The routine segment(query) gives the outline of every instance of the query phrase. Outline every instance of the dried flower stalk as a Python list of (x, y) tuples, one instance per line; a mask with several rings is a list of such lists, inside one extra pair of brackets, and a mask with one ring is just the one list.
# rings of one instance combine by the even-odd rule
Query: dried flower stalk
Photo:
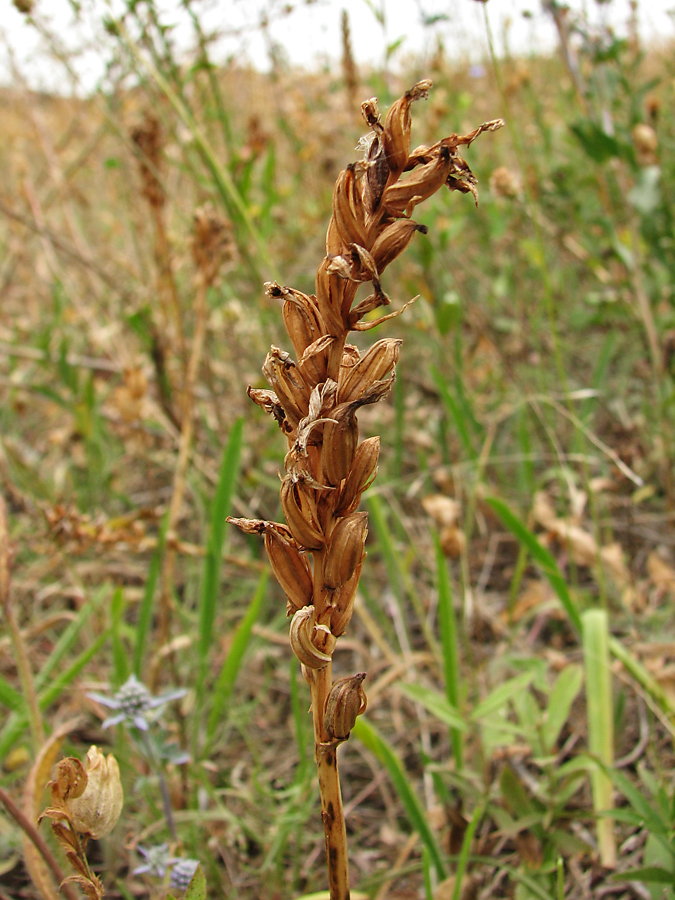
[[(428, 230), (410, 218), (415, 206), (444, 186), (476, 197), (476, 180), (457, 148), (470, 145), (480, 133), (501, 128), (501, 119), (485, 123), (465, 136), (456, 134), (410, 152), (411, 104), (427, 95), (432, 82), (422, 80), (393, 104), (383, 124), (374, 98), (361, 105), (371, 132), (363, 141), (364, 159), (347, 167), (337, 178), (326, 240), (326, 255), (316, 275), (316, 293), (311, 296), (273, 282), (266, 285), (267, 295), (283, 302), (283, 319), (296, 356), (272, 346), (262, 369), (272, 390), (248, 389), (249, 396), (277, 421), (289, 444), (280, 494), (286, 524), (246, 519), (229, 519), (245, 532), (263, 534), (270, 563), (287, 599), (291, 644), (311, 689), (315, 744), (326, 845), (331, 900), (349, 900), (349, 881), (345, 825), (337, 767), (337, 746), (347, 739), (357, 715), (365, 711), (364, 673), (332, 681), (332, 660), (336, 644), (350, 621), (365, 551), (367, 513), (357, 511), (362, 493), (376, 477), (380, 438), (359, 441), (357, 410), (385, 398), (393, 384), (401, 340), (381, 339), (363, 354), (347, 341), (350, 331), (364, 331), (403, 311), (363, 322), (365, 315), (390, 303), (379, 282), (384, 269), (407, 247), (415, 232)], [(372, 293), (354, 306), (359, 284), (371, 283)]]

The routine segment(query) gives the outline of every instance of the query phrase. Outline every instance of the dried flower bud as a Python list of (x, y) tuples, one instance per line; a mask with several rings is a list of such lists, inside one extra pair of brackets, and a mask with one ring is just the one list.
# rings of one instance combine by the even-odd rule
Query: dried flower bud
[(385, 121), (384, 132), (382, 138), (386, 157), (392, 179), (398, 178), (404, 170), (407, 163), (410, 151), (410, 144), (411, 122), (410, 107), (413, 101), (427, 97), (432, 84), (430, 80), (424, 80), (416, 84), (391, 106)]
[(87, 784), (80, 796), (70, 796), (67, 803), (70, 813), (70, 819), (74, 828), (82, 834), (87, 834), (94, 839), (100, 839), (109, 833), (118, 821), (123, 805), (123, 793), (118, 764), (112, 753), (106, 757), (96, 746), (91, 746), (87, 754), (87, 764), (86, 768)]
[(377, 271), (381, 274), (386, 267), (407, 248), (415, 232), (427, 233), (427, 227), (419, 224), (410, 219), (403, 218), (396, 220), (382, 231), (373, 245), (371, 252)]
[(355, 724), (356, 718), (367, 709), (367, 699), (362, 685), (367, 673), (361, 673), (340, 679), (334, 683), (327, 699), (323, 722), (324, 728), (330, 737), (339, 740), (346, 740)]
[(356, 568), (351, 578), (334, 592), (331, 601), (332, 611), (330, 621), (330, 631), (337, 639), (344, 633), (352, 617), (362, 566), (362, 561)]
[(288, 353), (272, 345), (263, 365), (263, 372), (268, 382), (274, 391), (290, 422), (295, 426), (304, 415), (309, 399), (309, 390), (295, 363)]
[(331, 412), (331, 417), (334, 421), (326, 422), (324, 426), (322, 447), (321, 462), (324, 478), (329, 485), (339, 485), (342, 480), (347, 477), (354, 459), (358, 443), (358, 423), (351, 404), (344, 404)]
[(334, 589), (347, 582), (353, 574), (357, 566), (361, 564), (364, 556), (364, 548), (367, 535), (367, 524), (368, 514), (364, 512), (357, 512), (339, 520), (332, 533), (327, 554), (324, 565), (324, 582), (328, 588)]
[(313, 495), (300, 484), (294, 482), (290, 476), (286, 476), (282, 482), (280, 497), (282, 508), (289, 528), (296, 541), (304, 548), (313, 550), (320, 549), (324, 543), (324, 538), (319, 525), (316, 510), (316, 505)]
[(395, 339), (382, 339), (374, 344), (359, 361), (349, 370), (341, 370), (338, 395), (340, 402), (348, 402), (358, 399), (375, 382), (383, 379), (392, 373), (398, 360), (402, 341)]
[[(335, 639), (326, 625), (316, 624), (316, 608), (311, 604), (295, 612), (290, 627), (290, 644), (298, 660), (306, 667), (312, 669), (324, 668), (332, 660), (332, 654), (335, 644)], [(325, 649), (319, 649), (318, 642), (323, 645)]]
[(307, 295), (294, 289), (282, 286), (275, 282), (266, 282), (265, 287), (267, 296), (275, 298), (283, 298), (283, 317), (286, 329), (299, 358), (308, 346), (324, 334), (325, 330), (318, 308), (315, 297)]
[(380, 441), (379, 437), (375, 436), (364, 441), (359, 445), (345, 482), (343, 486), (338, 504), (335, 510), (335, 515), (345, 516), (358, 505), (361, 495), (372, 482), (377, 474), (377, 464), (379, 455)]
[(312, 576), (308, 562), (291, 541), (281, 534), (277, 529), (269, 528), (265, 534), (265, 547), (274, 573), (288, 600), (287, 612), (289, 615), (311, 603), (313, 591), (313, 583)]
[[(335, 185), (333, 197), (333, 217), (336, 229), (342, 242), (347, 245), (354, 243), (364, 246), (367, 242), (367, 236), (365, 222), (365, 212), (355, 173), (354, 165), (350, 165), (340, 173)], [(329, 254), (328, 244), (332, 244), (332, 240), (327, 240), (327, 252)]]

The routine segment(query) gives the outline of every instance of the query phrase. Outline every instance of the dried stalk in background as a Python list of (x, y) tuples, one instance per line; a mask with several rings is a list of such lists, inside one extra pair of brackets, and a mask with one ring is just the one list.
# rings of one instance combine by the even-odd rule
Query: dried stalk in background
[[(365, 552), (368, 513), (357, 511), (362, 493), (376, 477), (379, 448), (378, 436), (359, 443), (357, 410), (386, 396), (393, 385), (401, 341), (383, 338), (363, 354), (346, 340), (351, 331), (366, 331), (403, 310), (363, 322), (367, 314), (390, 303), (379, 282), (384, 269), (407, 247), (415, 232), (428, 230), (410, 218), (415, 206), (444, 186), (476, 196), (476, 180), (457, 148), (471, 143), (479, 134), (502, 127), (501, 119), (485, 123), (467, 135), (454, 135), (410, 152), (411, 104), (427, 95), (432, 82), (420, 81), (391, 107), (383, 125), (374, 98), (362, 104), (363, 115), (372, 130), (363, 143), (364, 159), (347, 167), (337, 178), (326, 240), (326, 255), (316, 275), (316, 294), (311, 296), (273, 282), (266, 285), (268, 296), (283, 300), (283, 319), (297, 358), (273, 346), (262, 368), (272, 390), (248, 389), (250, 398), (275, 418), (289, 443), (280, 495), (286, 524), (250, 519), (228, 519), (245, 532), (262, 534), (272, 568), (287, 597), (291, 644), (311, 689), (315, 745), (327, 855), (331, 900), (349, 900), (349, 883), (346, 833), (337, 766), (337, 746), (348, 738), (357, 716), (365, 710), (364, 672), (332, 682), (332, 660), (337, 641), (350, 621)], [(372, 293), (354, 306), (359, 284), (372, 284)]]

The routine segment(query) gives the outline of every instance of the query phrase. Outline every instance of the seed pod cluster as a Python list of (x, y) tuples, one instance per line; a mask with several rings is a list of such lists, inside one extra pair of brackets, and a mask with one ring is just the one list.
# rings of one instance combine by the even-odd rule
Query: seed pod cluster
[[(309, 673), (329, 666), (337, 640), (350, 622), (365, 551), (368, 514), (357, 511), (362, 493), (376, 477), (380, 438), (372, 437), (359, 443), (358, 408), (385, 398), (393, 383), (402, 341), (384, 338), (363, 352), (347, 342), (351, 331), (364, 331), (401, 312), (360, 321), (391, 302), (379, 283), (383, 270), (404, 251), (417, 232), (426, 233), (427, 229), (410, 218), (416, 205), (443, 187), (476, 195), (476, 180), (457, 148), (469, 145), (481, 132), (499, 129), (501, 120), (486, 123), (465, 136), (455, 134), (411, 151), (411, 104), (427, 96), (432, 83), (424, 79), (393, 104), (383, 124), (374, 98), (363, 104), (362, 111), (372, 133), (363, 141), (364, 159), (346, 167), (335, 183), (325, 256), (318, 269), (312, 296), (274, 282), (265, 285), (268, 297), (282, 301), (283, 320), (296, 357), (273, 346), (262, 368), (270, 389), (249, 388), (249, 396), (276, 420), (289, 443), (279, 497), (287, 525), (251, 520), (231, 520), (244, 531), (262, 533), (272, 568), (287, 598), (292, 650)], [(346, 739), (357, 714), (366, 707), (361, 675), (337, 681), (328, 697), (321, 732), (332, 739)], [(355, 304), (359, 284), (370, 282), (372, 294)]]

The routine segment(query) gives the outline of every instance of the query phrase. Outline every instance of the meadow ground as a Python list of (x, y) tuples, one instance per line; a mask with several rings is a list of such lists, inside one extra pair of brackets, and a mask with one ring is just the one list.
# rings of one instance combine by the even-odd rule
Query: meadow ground
[[(267, 387), (260, 368), (271, 344), (291, 351), (278, 300), (263, 290), (269, 280), (310, 293), (322, 258), (335, 181), (367, 127), (360, 116), (360, 101), (377, 95), (381, 111), (422, 77), (435, 82), (428, 100), (414, 105), (413, 148), (502, 116), (507, 126), (461, 150), (478, 179), (479, 206), (463, 193), (440, 191), (414, 214), (425, 227), (381, 280), (395, 310), (420, 295), (401, 316), (353, 337), (362, 352), (382, 337), (403, 339), (396, 380), (386, 401), (360, 411), (360, 438), (380, 436), (379, 473), (362, 502), (369, 515), (367, 553), (351, 623), (335, 654), (336, 676), (365, 671), (368, 708), (339, 754), (354, 896), (383, 899), (675, 898), (675, 793), (673, 787), (675, 504), (673, 472), (675, 81), (672, 53), (614, 37), (559, 27), (564, 56), (487, 59), (481, 68), (454, 63), (440, 50), (423, 70), (413, 60), (396, 72), (357, 71), (346, 50), (342, 71), (306, 73), (278, 66), (269, 74), (212, 64), (206, 34), (189, 68), (177, 60), (152, 4), (130, 6), (124, 22), (110, 22), (106, 88), (87, 98), (40, 95), (17, 83), (0, 91), (0, 482), (9, 524), (0, 534), (0, 791), (34, 819), (47, 803), (42, 791), (54, 760), (98, 745), (118, 758), (126, 800), (111, 835), (88, 846), (108, 898), (164, 897), (168, 878), (189, 858), (201, 861), (211, 897), (291, 899), (325, 890), (326, 879), (308, 688), (289, 646), (285, 593), (271, 576), (261, 540), (225, 525), (225, 516), (280, 520), (279, 477), (287, 448), (276, 422), (248, 400), (246, 386)], [(7, 805), (0, 815), (0, 898), (57, 897)], [(148, 730), (104, 703), (134, 674), (163, 703), (141, 703)], [(102, 731), (102, 720), (116, 714), (124, 720)]]

